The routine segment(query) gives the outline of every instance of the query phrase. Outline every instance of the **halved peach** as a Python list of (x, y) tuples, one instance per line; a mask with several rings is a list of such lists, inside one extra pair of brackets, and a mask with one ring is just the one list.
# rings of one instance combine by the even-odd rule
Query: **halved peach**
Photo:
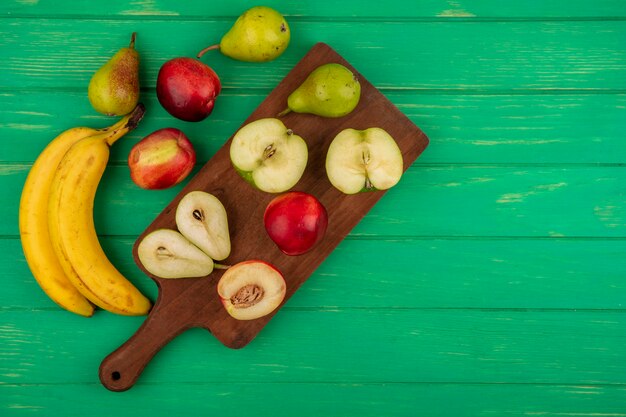
[(286, 293), (286, 283), (281, 273), (273, 266), (265, 262), (257, 260), (249, 260), (237, 264), (229, 268), (220, 279), (217, 286), (217, 290), (221, 301), (229, 315), (238, 320), (251, 320), (262, 317), (272, 312), (282, 303)]

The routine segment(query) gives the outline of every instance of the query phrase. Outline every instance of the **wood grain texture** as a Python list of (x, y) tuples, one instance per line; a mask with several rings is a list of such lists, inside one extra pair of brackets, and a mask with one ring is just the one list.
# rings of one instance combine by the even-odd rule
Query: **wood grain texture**
[[(59, 0), (9, 0), (0, 2), (0, 184), (4, 204), (0, 205), (0, 261), (4, 284), (0, 296), (0, 416), (53, 415), (202, 415), (234, 410), (262, 416), (403, 416), (617, 416), (626, 414), (624, 353), (625, 192), (625, 10), (622, 0), (514, 2), (491, 0), (400, 0), (389, 2), (267, 1), (287, 15), (293, 31), (292, 45), (279, 60), (262, 65), (235, 62), (216, 53), (205, 58), (223, 78), (225, 88), (212, 117), (197, 125), (176, 121), (161, 109), (153, 94), (156, 72), (166, 58), (188, 55), (216, 40), (249, 3), (238, 1), (204, 3), (157, 0), (91, 2)], [(140, 32), (142, 96), (149, 110), (140, 127), (112, 149), (112, 163), (98, 192), (96, 219), (103, 244), (113, 263), (150, 296), (157, 296), (155, 284), (134, 265), (131, 249), (135, 238), (182, 188), (150, 193), (136, 189), (124, 163), (131, 146), (153, 130), (171, 125), (187, 132), (198, 150), (200, 166), (211, 157), (298, 60), (316, 41), (328, 41), (431, 138), (431, 145), (403, 179), (407, 185), (389, 192), (245, 350), (230, 351), (201, 328), (185, 332), (159, 353), (134, 390), (114, 395), (101, 387), (96, 370), (103, 356), (131, 336), (144, 319), (119, 317), (101, 312), (88, 321), (61, 311), (40, 292), (29, 273), (16, 238), (17, 199), (28, 168), (43, 146), (62, 129), (76, 125), (105, 126), (111, 120), (92, 111), (84, 93), (91, 73), (127, 40), (132, 30)]]
[[(626, 21), (535, 22), (484, 22), (478, 25), (468, 22), (359, 22), (359, 36), (354, 37), (354, 23), (349, 21), (301, 22), (295, 29), (290, 46), (280, 58), (262, 65), (235, 61), (216, 52), (203, 58), (220, 74), (225, 90), (238, 89), (245, 91), (257, 88), (271, 89), (285, 76), (307, 50), (320, 41), (330, 44), (378, 88), (469, 91), (540, 90), (626, 90), (626, 52), (622, 46), (626, 32)], [(0, 68), (0, 90), (43, 88), (70, 88), (84, 91), (92, 74), (116, 51), (127, 44), (129, 33), (138, 32), (136, 47), (141, 56), (141, 86), (153, 88), (158, 70), (163, 62), (177, 56), (193, 56), (206, 45), (207, 39), (218, 39), (229, 27), (231, 22), (219, 21), (210, 24), (200, 21), (185, 22), (183, 31), (177, 21), (12, 19), (0, 28), (3, 50), (12, 51)], [(411, 39), (411, 46), (409, 54), (404, 39)]]
[[(570, 309), (617, 310), (623, 308), (626, 268), (623, 259), (626, 248), (626, 239), (508, 238), (398, 238), (380, 236), (374, 239), (349, 238), (343, 241), (290, 300), (285, 308), (312, 309), (343, 308), (387, 308), (515, 309)], [(31, 277), (24, 262), (14, 263), (22, 255), (18, 239), (0, 239), (0, 252), (7, 255), (0, 262), (0, 268), (5, 271), (4, 297), (12, 302), (0, 311), (57, 310), (56, 305), (45, 296)], [(119, 271), (153, 299), (157, 296), (156, 286), (135, 264), (132, 254), (134, 238), (104, 237), (102, 243), (105, 250), (115, 261)]]
[[(626, 236), (626, 216), (624, 204), (626, 172), (622, 166), (583, 166), (501, 165), (420, 165), (421, 157), (403, 176), (398, 187), (388, 191), (385, 199), (381, 200), (352, 232), (350, 236), (405, 236), (436, 237), (440, 236), (609, 237), (619, 238)], [(127, 167), (112, 166), (108, 168), (96, 198), (95, 222), (97, 231), (103, 235), (138, 235), (175, 195), (180, 192), (182, 186), (158, 192), (140, 190), (130, 180)], [(6, 165), (5, 170), (5, 188), (7, 205), (0, 205), (0, 218), (16, 219), (19, 194), (29, 168), (25, 165)], [(17, 224), (13, 222), (0, 223), (0, 235), (17, 235)], [(568, 205), (568, 210), (561, 210), (564, 200)]]
[[(623, 399), (625, 387), (620, 385), (472, 384), (418, 384), (384, 383), (363, 384), (301, 383), (187, 383), (175, 384), (162, 382), (137, 386), (132, 394), (102, 394), (106, 401), (112, 401), (131, 416), (149, 409), (166, 416), (180, 412), (181, 403), (190, 414), (197, 415), (222, 412), (226, 409), (239, 409), (243, 405), (254, 406), (256, 417), (291, 417), (293, 410), (298, 410), (298, 415), (316, 417), (322, 415), (330, 417), (361, 416), (365, 417), (387, 415), (414, 417), (417, 409), (427, 411), (431, 417), (481, 416), (523, 416), (528, 415), (580, 417), (615, 417), (623, 414)], [(61, 412), (68, 417), (80, 417), (82, 411), (92, 409), (93, 390), (98, 388), (91, 384), (66, 385), (7, 385), (2, 389), (6, 394), (3, 411), (8, 415), (51, 414)], [(94, 417), (109, 417), (111, 411), (105, 407), (96, 407), (89, 414)], [(314, 399), (311, 392), (317, 393)]]
[[(191, 329), (181, 334), (164, 347), (145, 370), (136, 386), (162, 384), (241, 382), (339, 383), (356, 384), (381, 383), (480, 383), (623, 384), (623, 347), (626, 340), (626, 315), (621, 311), (564, 311), (453, 309), (405, 309), (388, 307), (381, 308), (363, 308), (281, 309), (250, 344), (239, 350), (228, 349), (203, 329)], [(143, 318), (128, 319), (99, 313), (87, 322), (58, 309), (54, 311), (1, 313), (3, 354), (0, 358), (0, 374), (4, 384), (40, 383), (57, 384), (96, 383), (103, 351), (113, 350), (136, 330)]]
[[(626, 153), (626, 125), (625, 120), (626, 94), (523, 94), (519, 95), (497, 94), (436, 94), (417, 91), (387, 90), (383, 92), (409, 119), (427, 133), (432, 144), (419, 160), (419, 164), (435, 163), (542, 164), (623, 164)], [(68, 92), (61, 95), (48, 91), (27, 91), (19, 93), (0, 94), (0, 117), (7, 122), (0, 123), (0, 136), (12, 139), (0, 142), (0, 163), (31, 163), (56, 132), (77, 125), (101, 127), (111, 122), (111, 118), (95, 114), (83, 92)], [(193, 143), (201, 166), (216, 152), (250, 113), (261, 103), (267, 92), (228, 92), (221, 94), (210, 118), (201, 123), (189, 123), (173, 119), (159, 104), (153, 90), (142, 92), (141, 99), (146, 106), (148, 115), (135, 130), (116, 143), (111, 150), (111, 164), (126, 164), (130, 148), (143, 137), (165, 125), (183, 130)], [(15, 142), (24, 145), (16, 147)]]
[[(301, 19), (339, 18), (356, 19), (382, 19), (389, 18), (394, 20), (416, 18), (462, 19), (483, 18), (540, 18), (544, 19), (588, 17), (613, 19), (626, 16), (621, 0), (601, 0), (592, 2), (581, 0), (564, 2), (557, 0), (543, 0), (540, 6), (533, 2), (514, 2), (504, 5), (499, 0), (467, 0), (461, 1), (439, 0), (422, 0), (418, 2), (410, 0), (397, 0), (385, 3), (368, 3), (366, 8), (360, 0), (349, 0), (342, 2), (341, 7), (329, 7), (325, 2), (303, 2), (295, 0), (267, 0), (262, 3), (278, 10), (286, 15), (291, 23), (299, 23)], [(39, 16), (49, 18), (83, 18), (87, 16), (92, 18), (161, 19), (187, 19), (191, 18), (207, 20), (218, 19), (233, 21), (242, 11), (242, 5), (238, 2), (227, 2), (209, 7), (201, 2), (182, 2), (175, 0), (153, 0), (135, 1), (130, 3), (118, 1), (94, 4), (87, 2), (77, 2), (67, 5), (51, 0), (6, 0), (0, 4), (0, 15), (15, 17), (26, 16)]]

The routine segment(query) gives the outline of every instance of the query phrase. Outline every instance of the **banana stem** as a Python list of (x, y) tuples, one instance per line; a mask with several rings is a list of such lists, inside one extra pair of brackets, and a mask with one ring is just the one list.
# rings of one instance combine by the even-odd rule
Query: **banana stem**
[(219, 44), (215, 44), (217, 45), (212, 45), (206, 48), (205, 48), (198, 53), (197, 56), (198, 59), (202, 57), (205, 53), (211, 50), (218, 49), (220, 48)]
[(106, 137), (105, 138), (106, 143), (110, 146), (116, 141), (129, 132), (136, 128), (139, 122), (143, 117), (145, 113), (145, 106), (141, 103), (139, 103), (132, 112), (122, 118), (119, 122), (115, 124), (113, 129), (110, 129), (105, 132)]
[(215, 263), (214, 264), (214, 269), (226, 270), (230, 268), (232, 266), (230, 265), (226, 265)]
[(134, 32), (131, 35), (131, 40), (129, 46), (130, 49), (134, 49), (135, 42), (137, 34), (138, 33)]
[[(120, 118), (115, 124), (102, 128), (98, 129), (99, 131), (104, 132), (109, 132), (117, 130), (126, 126), (129, 122), (130, 118), (133, 114), (134, 112), (138, 111), (136, 107), (135, 109), (133, 111), (124, 117)], [(143, 108), (143, 103), (138, 103), (137, 107), (142, 106)], [(135, 126), (139, 121), (140, 119), (135, 122)], [(144, 106), (144, 110), (145, 112), (145, 108)]]
[(129, 130), (129, 131), (135, 129), (140, 121), (141, 121), (145, 113), (145, 107), (142, 102), (137, 104), (137, 105), (130, 114), (129, 116), (130, 116), (126, 126)]

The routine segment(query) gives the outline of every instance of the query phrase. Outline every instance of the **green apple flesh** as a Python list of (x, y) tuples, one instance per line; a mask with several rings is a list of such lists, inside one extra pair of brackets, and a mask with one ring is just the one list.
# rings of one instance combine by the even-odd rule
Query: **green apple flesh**
[(395, 141), (384, 129), (374, 127), (364, 130), (346, 129), (342, 131), (333, 139), (327, 153), (326, 164), (326, 170), (330, 183), (345, 194), (353, 194), (364, 191), (383, 190), (393, 187), (401, 178), (403, 171), (403, 159), (402, 154)]
[(298, 182), (304, 172), (308, 158), (308, 150), (306, 142), (287, 128), (280, 120), (273, 118), (263, 118), (250, 123), (241, 128), (235, 135), (230, 146), (230, 156), (232, 164), (240, 175), (257, 188), (265, 192), (278, 193), (288, 190)]
[(218, 198), (208, 193), (201, 191), (193, 191), (186, 194), (179, 202), (176, 212), (176, 224), (180, 233), (214, 260), (223, 260), (230, 255), (231, 247), (226, 210)]
[(152, 274), (161, 278), (188, 278), (203, 277), (208, 275), (214, 270), (214, 264), (211, 258), (176, 231), (167, 229), (157, 229), (143, 238), (138, 247), (138, 257), (145, 269)]

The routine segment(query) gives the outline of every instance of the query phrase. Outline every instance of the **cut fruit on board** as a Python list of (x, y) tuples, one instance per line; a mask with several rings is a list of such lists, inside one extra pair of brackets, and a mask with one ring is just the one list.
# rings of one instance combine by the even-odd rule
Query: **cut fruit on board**
[[(297, 256), (286, 256), (272, 241), (264, 229), (263, 217), (266, 206), (276, 195), (256, 190), (238, 174), (231, 164), (229, 153), (232, 136), (202, 168), (138, 238), (133, 250), (135, 260), (141, 269), (156, 282), (159, 292), (155, 305), (144, 323), (128, 341), (104, 359), (100, 368), (100, 378), (103, 385), (112, 391), (122, 391), (131, 387), (152, 357), (174, 337), (193, 326), (207, 329), (228, 348), (242, 348), (253, 339), (324, 260), (387, 191), (379, 191), (345, 195), (330, 184), (325, 171), (326, 154), (331, 142), (340, 131), (347, 128), (362, 130), (372, 127), (383, 128), (395, 139), (403, 155), (405, 172), (428, 145), (428, 137), (345, 60), (326, 44), (318, 42), (242, 124), (242, 126), (262, 118), (274, 117), (285, 108), (288, 97), (314, 69), (323, 64), (334, 62), (346, 66), (358, 77), (361, 84), (361, 99), (355, 110), (344, 117), (330, 119), (308, 114), (290, 113), (280, 118), (284, 124), (307, 141), (309, 152), (308, 162), (302, 177), (291, 190), (313, 194), (328, 211), (328, 227), (325, 237), (310, 252)], [(266, 262), (277, 268), (284, 277), (287, 287), (284, 300), (278, 308), (268, 315), (257, 319), (242, 321), (234, 319), (224, 309), (217, 291), (217, 284), (224, 271), (216, 270), (204, 278), (167, 280), (156, 277), (144, 269), (137, 256), (137, 246), (146, 235), (159, 228), (176, 230), (175, 214), (178, 203), (188, 193), (196, 190), (208, 192), (220, 200), (227, 212), (232, 248), (230, 255), (220, 263), (231, 265), (254, 259)], [(402, 187), (402, 180), (395, 186)]]

